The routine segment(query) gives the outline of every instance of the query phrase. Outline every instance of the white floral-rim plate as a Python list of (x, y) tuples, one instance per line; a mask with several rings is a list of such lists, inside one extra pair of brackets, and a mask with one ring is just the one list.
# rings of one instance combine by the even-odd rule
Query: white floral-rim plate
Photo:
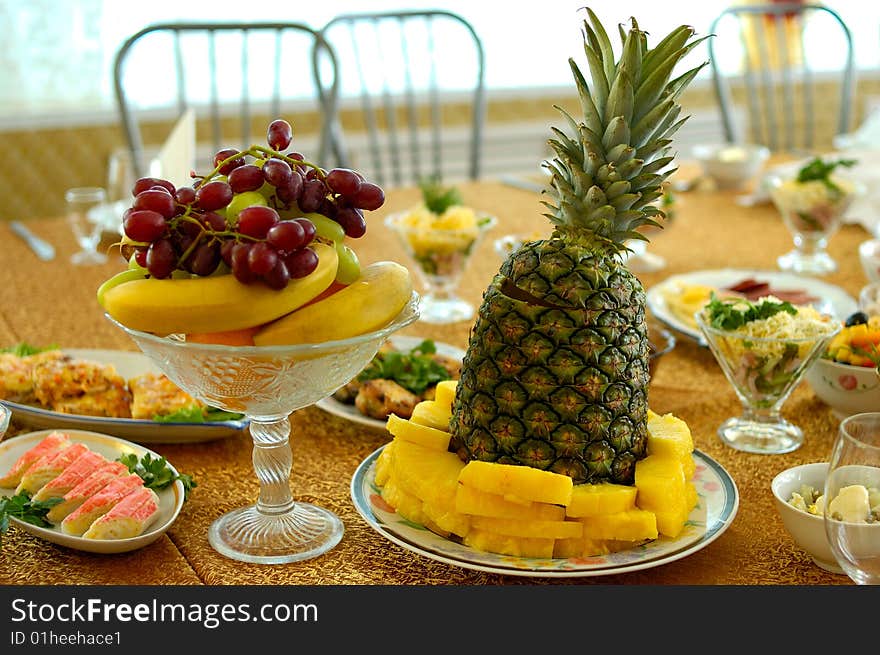
[[(156, 492), (159, 499), (159, 515), (143, 534), (132, 538), (102, 540), (85, 538), (66, 534), (58, 526), (42, 527), (30, 524), (13, 517), (9, 517), (17, 528), (53, 543), (73, 549), (100, 554), (112, 554), (132, 551), (148, 545), (165, 533), (180, 513), (184, 502), (184, 488), (181, 481), (177, 480), (169, 486)], [(154, 458), (161, 457), (157, 453), (141, 445), (109, 435), (95, 432), (68, 429), (63, 431), (74, 442), (79, 442), (110, 460), (115, 460), (124, 455), (134, 453), (139, 459), (148, 453)], [(17, 435), (0, 442), (0, 473), (6, 473), (21, 455), (55, 430), (44, 430)], [(0, 489), (0, 495), (9, 496), (14, 494), (14, 489)], [(172, 465), (166, 462), (174, 475), (178, 473)]]
[(389, 540), (414, 553), (442, 562), (484, 572), (521, 576), (544, 577), (581, 577), (617, 574), (646, 569), (678, 560), (700, 550), (719, 537), (731, 524), (738, 510), (739, 498), (737, 487), (728, 472), (713, 459), (699, 451), (693, 453), (697, 469), (693, 479), (698, 495), (698, 504), (692, 511), (681, 534), (675, 539), (661, 538), (625, 551), (585, 558), (526, 558), (483, 552), (437, 535), (426, 528), (403, 518), (382, 500), (379, 489), (375, 482), (375, 463), (384, 445), (363, 461), (354, 474), (351, 485), (351, 493), (356, 509), (372, 528)]

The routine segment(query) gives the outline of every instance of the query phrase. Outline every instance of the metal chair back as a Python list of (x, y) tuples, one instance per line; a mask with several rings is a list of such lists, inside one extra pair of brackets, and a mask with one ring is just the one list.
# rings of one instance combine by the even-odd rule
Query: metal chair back
[[(354, 96), (350, 111), (341, 98), (331, 136), (332, 145), (340, 165), (366, 170), (371, 178), (384, 185), (412, 184), (428, 178), (440, 180), (450, 177), (476, 179), (480, 176), (483, 134), (486, 110), (484, 70), (485, 56), (481, 39), (471, 24), (460, 15), (442, 10), (414, 10), (337, 15), (320, 30), (338, 56), (340, 76), (339, 97)], [(455, 143), (455, 107), (468, 113), (465, 121), (457, 120), (466, 127), (462, 143)], [(359, 139), (363, 142), (360, 160), (353, 143)]]
[[(285, 113), (293, 111), (318, 118), (319, 150), (316, 160), (322, 162), (329, 152), (329, 127), (336, 110), (337, 86), (337, 62), (335, 54), (318, 31), (304, 24), (284, 22), (186, 22), (152, 24), (129, 37), (116, 52), (113, 71), (116, 102), (135, 174), (142, 177), (146, 171), (140, 104), (134, 96), (136, 88), (151, 93), (150, 104), (161, 100), (166, 107), (164, 114), (178, 116), (192, 106), (199, 120), (209, 123), (210, 143), (215, 150), (240, 145), (243, 150), (252, 144), (252, 122), (256, 119), (290, 118)], [(322, 59), (321, 88), (313, 64), (318, 50)], [(132, 71), (128, 66), (139, 57), (140, 69)], [(138, 73), (147, 74), (147, 78), (134, 79)], [(296, 145), (297, 121), (289, 120), (294, 125)], [(163, 115), (154, 108), (151, 116)]]
[[(843, 19), (833, 10), (819, 4), (773, 3), (774, 4), (732, 6), (720, 13), (711, 24), (708, 45), (714, 87), (727, 142), (745, 141), (735, 125), (731, 82), (735, 76), (725, 75), (717, 54), (722, 44), (728, 45), (735, 34), (742, 48), (742, 91), (745, 96), (749, 126), (749, 141), (768, 146), (773, 151), (810, 151), (825, 144), (820, 142), (818, 107), (828, 106), (829, 97), (819, 97), (818, 82), (833, 83), (840, 87), (834, 136), (849, 131), (852, 111), (854, 84), (854, 61), (852, 36)], [(843, 56), (840, 68), (831, 75), (811, 70), (808, 55), (813, 52), (825, 52), (829, 56)], [(815, 39), (820, 33), (810, 30), (822, 21), (831, 28), (820, 41)], [(841, 52), (833, 52), (831, 39), (838, 35), (844, 47)]]

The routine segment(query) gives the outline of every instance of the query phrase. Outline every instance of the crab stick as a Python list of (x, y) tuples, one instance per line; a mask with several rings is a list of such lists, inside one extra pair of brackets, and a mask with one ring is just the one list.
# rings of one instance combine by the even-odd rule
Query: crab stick
[(106, 513), (133, 490), (143, 485), (143, 480), (136, 474), (132, 473), (122, 477), (115, 478), (94, 495), (88, 498), (76, 509), (65, 517), (61, 522), (61, 529), (65, 534), (80, 536), (88, 529), (95, 520)]
[(60, 432), (52, 432), (34, 446), (21, 455), (6, 474), (0, 478), (0, 488), (14, 488), (19, 484), (24, 473), (39, 460), (46, 455), (53, 453), (71, 444), (67, 435)]
[(141, 535), (152, 522), (159, 516), (159, 498), (153, 490), (145, 487), (139, 487), (132, 491), (115, 505), (106, 513), (95, 520), (82, 536), (91, 539), (123, 539), (135, 537)]
[(43, 486), (60, 475), (67, 467), (83, 454), (89, 450), (87, 446), (81, 443), (74, 443), (69, 446), (60, 450), (56, 453), (45, 455), (36, 462), (25, 472), (15, 490), (16, 494), (23, 492), (33, 494), (40, 490)]
[(47, 514), (47, 520), (54, 524), (59, 523), (88, 499), (100, 491), (113, 480), (128, 473), (128, 468), (120, 462), (114, 461), (103, 465), (80, 482), (64, 495), (62, 501), (51, 508)]
[(87, 450), (78, 457), (57, 476), (42, 487), (32, 496), (32, 500), (43, 501), (55, 498), (61, 498), (83, 480), (108, 461), (103, 456), (91, 450)]

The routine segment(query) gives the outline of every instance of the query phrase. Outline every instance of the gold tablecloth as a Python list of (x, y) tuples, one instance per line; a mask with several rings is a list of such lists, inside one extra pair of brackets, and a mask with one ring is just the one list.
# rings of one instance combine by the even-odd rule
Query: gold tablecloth
[[(721, 421), (740, 412), (739, 402), (708, 350), (681, 336), (674, 350), (663, 358), (649, 388), (649, 406), (658, 413), (672, 412), (690, 425), (696, 447), (718, 461), (733, 477), (740, 495), (739, 510), (732, 524), (719, 538), (693, 554), (661, 566), (615, 575), (566, 578), (503, 576), (456, 567), (414, 554), (380, 536), (357, 514), (349, 495), (349, 483), (358, 465), (390, 436), (310, 407), (291, 415), (294, 466), (291, 486), (296, 499), (315, 502), (338, 513), (346, 531), (340, 545), (316, 559), (285, 565), (251, 565), (225, 558), (213, 550), (207, 540), (208, 526), (220, 513), (254, 502), (258, 488), (251, 461), (251, 440), (247, 433), (203, 444), (151, 445), (182, 471), (192, 474), (199, 484), (176, 521), (162, 538), (141, 550), (121, 555), (92, 555), (56, 546), (11, 527), (0, 549), (0, 584), (204, 584), (208, 585), (353, 584), (385, 585), (570, 584), (772, 585), (850, 584), (848, 577), (826, 573), (790, 540), (774, 507), (769, 484), (776, 473), (789, 466), (827, 459), (838, 422), (804, 381), (784, 406), (783, 414), (805, 430), (804, 446), (790, 454), (769, 456), (742, 453), (722, 444), (715, 433)], [(52, 242), (59, 251), (55, 261), (40, 262), (4, 224), (0, 224), (0, 345), (26, 341), (33, 344), (135, 350), (134, 344), (105, 318), (94, 296), (98, 284), (125, 265), (116, 255), (105, 265), (75, 268), (68, 261), (76, 246), (63, 219), (30, 221), (33, 231)], [(792, 248), (791, 238), (771, 205), (742, 208), (734, 202), (735, 193), (698, 190), (677, 195), (676, 216), (652, 242), (649, 250), (666, 258), (667, 266), (659, 272), (639, 275), (646, 288), (677, 272), (727, 267), (774, 270), (776, 256)], [(460, 185), (465, 203), (495, 214), (500, 220), (473, 258), (460, 290), (463, 297), (476, 305), (500, 263), (492, 241), (507, 232), (549, 231), (538, 194), (487, 181)], [(369, 216), (369, 232), (356, 245), (363, 264), (382, 259), (408, 261), (392, 235), (382, 226), (382, 216), (414, 205), (419, 193), (409, 189), (389, 192), (385, 207)], [(841, 269), (825, 278), (855, 296), (865, 281), (857, 256), (857, 244), (869, 236), (863, 228), (848, 224), (831, 239), (829, 250)], [(436, 326), (418, 322), (402, 332), (466, 347), (470, 323)], [(6, 438), (24, 430), (14, 422)]]

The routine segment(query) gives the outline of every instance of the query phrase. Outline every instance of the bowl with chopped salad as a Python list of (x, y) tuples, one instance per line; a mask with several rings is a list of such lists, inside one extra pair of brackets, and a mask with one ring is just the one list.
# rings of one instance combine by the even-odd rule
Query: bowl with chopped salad
[(880, 376), (877, 369), (880, 364), (880, 315), (870, 315), (858, 310), (841, 322), (842, 328), (827, 344), (821, 356), (806, 373), (806, 380), (818, 398), (828, 405), (836, 418), (842, 419), (857, 413), (880, 411)]
[(822, 353), (827, 343), (841, 328), (839, 321), (814, 309), (811, 305), (796, 305), (769, 295), (754, 301), (734, 298), (720, 298), (713, 293), (708, 304), (694, 317), (720, 367), (732, 386), (743, 407), (742, 415), (728, 419), (717, 429), (720, 439), (730, 447), (747, 452), (773, 454), (792, 452), (804, 442), (802, 430), (782, 417), (781, 407), (810, 367)]

